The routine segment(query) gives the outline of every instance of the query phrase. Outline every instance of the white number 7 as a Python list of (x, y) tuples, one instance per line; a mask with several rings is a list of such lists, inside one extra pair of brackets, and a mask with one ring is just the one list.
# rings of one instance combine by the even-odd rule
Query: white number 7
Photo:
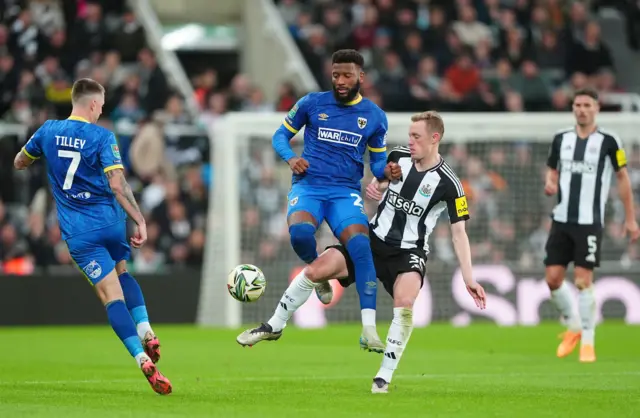
[(80, 152), (74, 151), (62, 150), (58, 150), (58, 156), (62, 158), (70, 158), (71, 162), (68, 169), (66, 174), (65, 179), (63, 186), (63, 190), (68, 190), (72, 187), (75, 174), (79, 166), (81, 160), (81, 156)]
[(353, 203), (354, 206), (361, 207), (362, 209), (363, 205), (362, 202), (363, 200), (361, 196), (355, 193), (351, 193), (350, 196), (354, 197), (356, 199)]

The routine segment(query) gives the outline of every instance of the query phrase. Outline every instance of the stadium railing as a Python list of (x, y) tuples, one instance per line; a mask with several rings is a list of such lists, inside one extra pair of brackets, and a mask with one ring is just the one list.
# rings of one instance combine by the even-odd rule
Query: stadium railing
[(154, 10), (149, 0), (128, 0), (129, 5), (135, 13), (137, 18), (141, 23), (145, 30), (147, 41), (154, 52), (161, 68), (169, 81), (178, 89), (180, 93), (185, 99), (185, 103), (191, 117), (196, 120), (200, 111), (194, 93), (192, 86), (183, 67), (179, 61), (174, 51), (163, 48), (162, 43), (163, 29)]
[(307, 63), (301, 54), (274, 3), (270, 0), (256, 0), (245, 4), (243, 14), (245, 44), (241, 51), (243, 72), (247, 73), (260, 87), (265, 93), (265, 97), (270, 101), (276, 101), (278, 93), (277, 88), (284, 80), (291, 81), (297, 91), (318, 91), (320, 88)]
[[(285, 114), (245, 113), (230, 113), (216, 125), (211, 158), (215, 171), (210, 198), (206, 252), (202, 274), (198, 321), (202, 325), (236, 327), (246, 322), (254, 323), (269, 318), (289, 280), (302, 265), (289, 246), (285, 215), (283, 211), (257, 222), (260, 215), (252, 206), (266, 205), (259, 180), (251, 180), (250, 172), (264, 167), (275, 179), (276, 188), (266, 190), (279, 191), (281, 209), (286, 209), (286, 194), (290, 185), (289, 168), (275, 157), (271, 149), (271, 136), (281, 123)], [(556, 131), (574, 125), (572, 113), (443, 114), (446, 127), (442, 150), (444, 156), (454, 152), (452, 146), (465, 145), (466, 160), (449, 162), (455, 166), (457, 162), (460, 177), (470, 183), (496, 177), (488, 172), (493, 150), (502, 150), (503, 170), (501, 174), (503, 186), (514, 192), (532, 190), (524, 208), (517, 195), (502, 199), (499, 192), (489, 190), (491, 200), (483, 210), (511, 221), (507, 227), (493, 224), (495, 218), (474, 214), (474, 206), (470, 203), (472, 215), (469, 232), (472, 243), (480, 243), (501, 228), (507, 231), (500, 244), (491, 243), (487, 254), (477, 256), (476, 276), (490, 291), (489, 307), (484, 316), (503, 324), (534, 324), (542, 318), (558, 318), (545, 302), (548, 292), (543, 281), (542, 263), (539, 258), (539, 247), (528, 250), (527, 245), (535, 239), (517, 231), (526, 219), (547, 219), (548, 209), (553, 200), (542, 195), (542, 176), (550, 143)], [(456, 261), (437, 248), (429, 262), (423, 300), (416, 309), (418, 322), (425, 324), (433, 320), (449, 320), (461, 325), (471, 321), (473, 310), (466, 299), (460, 280), (456, 280)], [(599, 281), (603, 316), (625, 317), (628, 322), (640, 322), (640, 311), (631, 307), (640, 301), (640, 275), (632, 274), (619, 255), (603, 251), (604, 262)], [(251, 263), (262, 267), (267, 279), (267, 291), (257, 304), (240, 304), (227, 295), (225, 284), (229, 271), (239, 263)], [(313, 296), (296, 318), (297, 324), (303, 326), (321, 326), (327, 321), (357, 321), (359, 316), (356, 291), (342, 292), (336, 288), (336, 299), (343, 299), (325, 310)], [(602, 113), (598, 120), (599, 125), (618, 134), (629, 150), (640, 144), (637, 113)], [(388, 148), (406, 143), (410, 114), (389, 114)], [(379, 294), (380, 318), (388, 317), (391, 311), (388, 297), (381, 288)], [(324, 227), (319, 233), (319, 247), (333, 242), (328, 231)], [(528, 150), (523, 163), (517, 158), (523, 146)], [(300, 149), (301, 132), (293, 141), (295, 148)], [(521, 166), (530, 158), (534, 172)], [(530, 203), (543, 202), (543, 209)], [(492, 228), (474, 230), (478, 225)], [(532, 293), (531, 299), (523, 297), (527, 292)], [(610, 203), (608, 211), (616, 212)], [(520, 251), (514, 256), (513, 249)]]

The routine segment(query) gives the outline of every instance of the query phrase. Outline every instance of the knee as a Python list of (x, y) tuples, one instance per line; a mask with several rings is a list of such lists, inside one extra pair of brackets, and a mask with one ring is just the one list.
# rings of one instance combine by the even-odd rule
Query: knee
[(313, 263), (312, 263), (305, 268), (304, 274), (307, 279), (314, 283), (318, 283), (323, 281), (325, 277), (322, 277), (322, 273), (318, 267)]
[(564, 280), (564, 271), (556, 271), (553, 269), (548, 269), (546, 275), (546, 281), (550, 290), (555, 290), (561, 287)]
[(290, 226), (289, 229), (291, 243), (294, 245), (297, 243), (308, 242), (309, 239), (314, 237), (316, 228), (313, 224), (309, 223), (298, 223)]
[(403, 308), (411, 310), (414, 304), (415, 300), (415, 299), (410, 297), (404, 296), (400, 297), (398, 297), (394, 298), (394, 307), (397, 308)]
[(588, 275), (582, 275), (576, 274), (576, 277), (574, 278), (574, 282), (577, 289), (581, 290), (589, 288), (592, 284), (592, 280), (590, 276)]

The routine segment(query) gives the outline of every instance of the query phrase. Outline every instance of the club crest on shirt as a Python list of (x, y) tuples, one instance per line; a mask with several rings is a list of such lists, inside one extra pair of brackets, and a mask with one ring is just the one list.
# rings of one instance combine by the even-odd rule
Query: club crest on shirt
[(367, 119), (362, 117), (358, 117), (357, 124), (358, 122), (358, 126), (360, 129), (364, 129), (366, 127), (367, 123)]
[(419, 193), (423, 196), (427, 198), (431, 196), (432, 194), (432, 189), (430, 184), (426, 184), (419, 189)]
[(102, 271), (102, 269), (100, 265), (96, 260), (92, 260), (90, 263), (83, 268), (84, 273), (90, 278), (95, 279), (96, 279), (101, 275)]

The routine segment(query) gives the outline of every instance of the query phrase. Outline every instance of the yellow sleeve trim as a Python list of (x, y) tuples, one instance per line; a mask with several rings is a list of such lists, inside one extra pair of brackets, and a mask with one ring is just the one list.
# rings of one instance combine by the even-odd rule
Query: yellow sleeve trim
[(117, 164), (115, 165), (109, 166), (105, 168), (104, 169), (104, 173), (106, 173), (113, 170), (118, 169), (124, 169), (123, 165), (121, 164)]
[(295, 134), (296, 134), (300, 131), (294, 128), (285, 121), (283, 121), (283, 125), (291, 132)]
[(385, 147), (379, 148), (375, 148), (368, 146), (368, 150), (371, 152), (375, 152), (380, 153), (380, 152), (384, 152), (388, 149)]
[(32, 155), (27, 151), (25, 147), (24, 148), (23, 146), (22, 151), (26, 156), (32, 160), (36, 160), (40, 158)]

